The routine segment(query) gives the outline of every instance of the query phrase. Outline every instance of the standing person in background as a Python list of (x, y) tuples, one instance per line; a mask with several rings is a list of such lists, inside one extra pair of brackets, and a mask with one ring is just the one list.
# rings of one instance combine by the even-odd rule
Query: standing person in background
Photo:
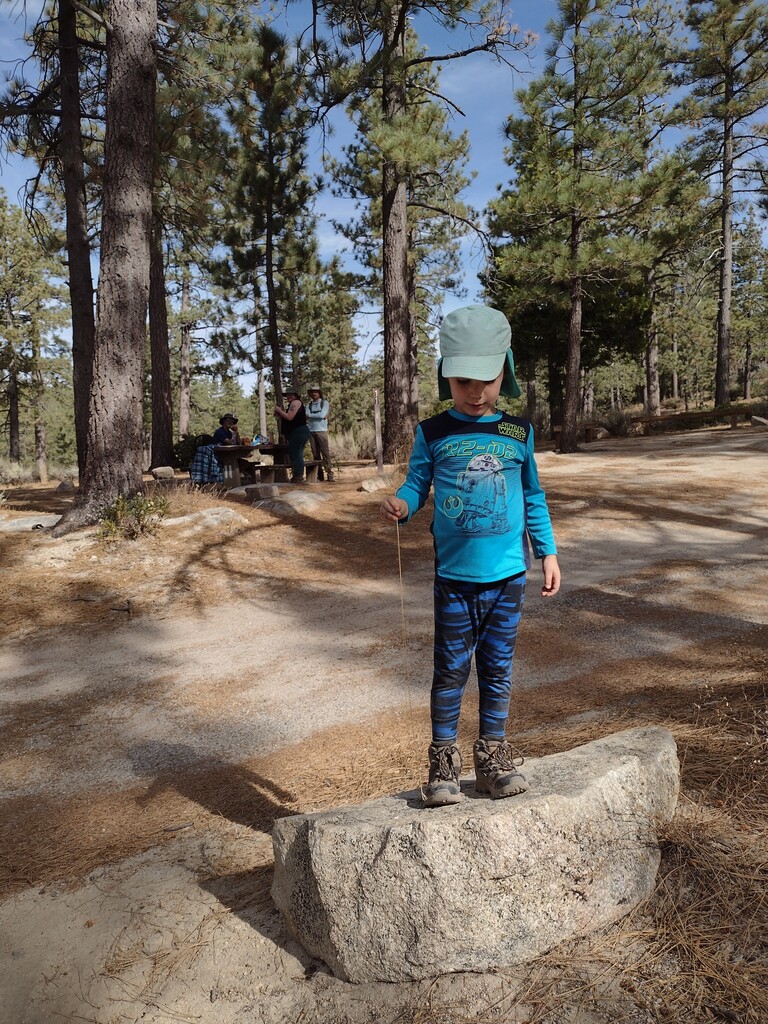
[(323, 398), (322, 391), (319, 386), (313, 384), (309, 389), (310, 400), (306, 408), (307, 425), (310, 431), (310, 444), (314, 461), (320, 461), (321, 465), (318, 469), (318, 480), (324, 480), (324, 473), (330, 483), (334, 481), (333, 469), (329, 453), (328, 428), (329, 402)]
[(307, 423), (305, 408), (300, 399), (300, 392), (294, 388), (290, 387), (285, 389), (284, 396), (288, 403), (285, 409), (279, 406), (275, 407), (274, 412), (280, 423), (280, 431), (286, 438), (292, 471), (291, 483), (304, 483), (304, 448), (310, 437), (310, 433)]

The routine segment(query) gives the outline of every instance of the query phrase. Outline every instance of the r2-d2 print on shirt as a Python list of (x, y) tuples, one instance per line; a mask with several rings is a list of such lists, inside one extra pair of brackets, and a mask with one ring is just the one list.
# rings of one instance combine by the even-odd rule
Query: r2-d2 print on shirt
[(507, 531), (509, 527), (506, 509), (507, 501), (507, 489), (501, 461), (492, 454), (485, 453), (474, 456), (457, 478), (457, 493), (445, 499), (442, 510), (448, 517), (456, 520), (457, 529), (465, 535), (484, 535), (501, 534)]

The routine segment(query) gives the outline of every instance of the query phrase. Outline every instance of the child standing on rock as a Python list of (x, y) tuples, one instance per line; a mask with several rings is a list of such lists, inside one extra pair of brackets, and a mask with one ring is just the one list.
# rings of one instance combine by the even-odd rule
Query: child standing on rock
[(424, 504), (434, 485), (434, 517), (432, 527), (436, 557), (434, 667), (431, 695), (432, 741), (428, 750), (430, 769), (423, 802), (429, 807), (459, 802), (462, 758), (456, 744), (461, 703), (474, 654), (479, 686), (479, 736), (473, 747), (477, 791), (498, 798), (526, 792), (529, 783), (518, 770), (506, 732), (510, 701), (512, 660), (523, 601), (529, 536), (535, 557), (541, 560), (544, 579), (541, 596), (553, 597), (560, 588), (560, 573), (549, 513), (535, 464), (532, 424), (496, 410), (498, 396), (518, 397), (521, 393), (515, 377), (509, 323), (500, 311), (474, 304), (448, 313), (440, 330), (439, 398), (453, 400), (453, 408), (419, 423), (404, 485), (381, 502), (380, 511), (385, 519), (396, 524), (407, 522)]

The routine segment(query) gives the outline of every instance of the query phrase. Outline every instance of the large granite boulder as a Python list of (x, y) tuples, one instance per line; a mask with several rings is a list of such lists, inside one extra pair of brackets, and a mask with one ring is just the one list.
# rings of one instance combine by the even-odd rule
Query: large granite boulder
[(463, 801), (453, 806), (422, 810), (418, 790), (326, 812), (282, 818), (274, 826), (275, 875), (272, 896), (296, 938), (312, 956), (323, 960), (337, 977), (354, 982), (415, 980), (458, 971), (480, 971), (527, 962), (565, 940), (615, 922), (651, 893), (660, 861), (656, 827), (673, 816), (679, 788), (679, 767), (674, 739), (666, 729), (648, 727), (621, 732), (568, 751), (525, 762), (531, 789), (523, 795), (495, 801), (474, 795), (473, 778), (462, 779)]

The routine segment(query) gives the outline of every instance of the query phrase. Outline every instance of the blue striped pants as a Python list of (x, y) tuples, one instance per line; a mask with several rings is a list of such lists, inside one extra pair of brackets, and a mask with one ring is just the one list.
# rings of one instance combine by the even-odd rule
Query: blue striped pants
[(491, 739), (504, 739), (510, 701), (512, 664), (518, 627), (522, 611), (525, 585), (525, 573), (498, 584), (486, 585), (436, 579), (434, 586), (435, 633), (434, 640), (434, 669), (431, 696), (432, 742), (436, 744), (456, 743), (462, 699), (474, 654), (479, 686), (479, 736)]

